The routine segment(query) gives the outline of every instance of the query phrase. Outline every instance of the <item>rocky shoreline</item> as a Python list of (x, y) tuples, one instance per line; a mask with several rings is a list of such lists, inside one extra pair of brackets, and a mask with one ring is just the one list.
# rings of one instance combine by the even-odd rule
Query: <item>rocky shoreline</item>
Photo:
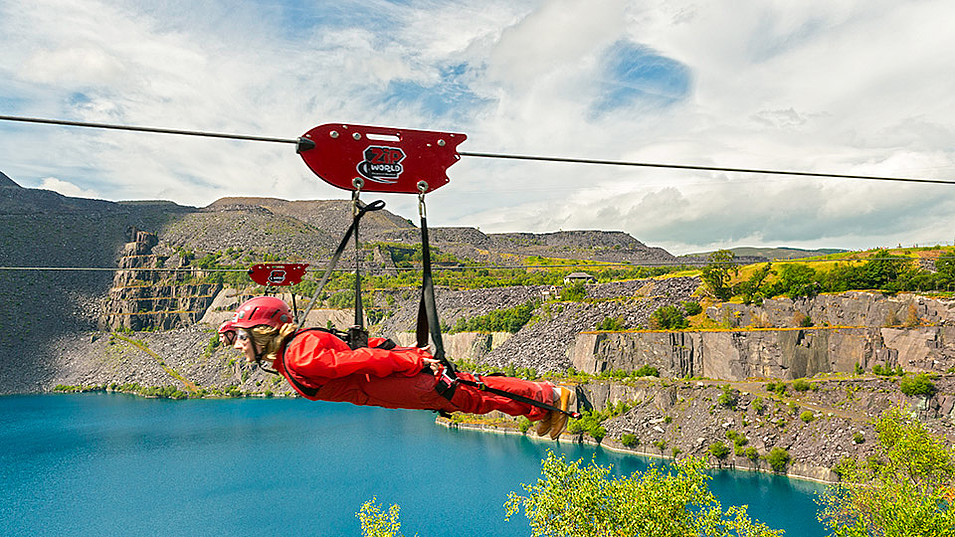
[[(672, 459), (689, 455), (707, 458), (713, 467), (768, 472), (823, 483), (838, 482), (838, 465), (845, 459), (866, 460), (876, 454), (877, 436), (873, 423), (887, 408), (898, 407), (919, 418), (932, 433), (955, 442), (955, 427), (948, 418), (951, 393), (955, 387), (955, 374), (936, 379), (937, 393), (929, 397), (906, 396), (899, 391), (897, 379), (869, 377), (813, 379), (804, 392), (795, 391), (790, 383), (784, 395), (766, 390), (767, 382), (736, 383), (707, 379), (680, 381), (669, 379), (651, 379), (623, 382), (604, 381), (576, 386), (584, 410), (626, 406), (620, 413), (601, 422), (597, 439), (588, 431), (575, 431), (573, 426), (561, 436), (561, 441), (584, 443), (630, 454), (665, 459)], [(440, 425), (509, 434), (524, 434), (519, 420), (497, 414), (489, 417), (438, 419)], [(788, 460), (777, 469), (772, 469), (770, 455), (775, 450), (785, 451)], [(712, 446), (721, 442), (728, 450), (722, 458), (714, 456)]]
[[(460, 429), (486, 433), (520, 436), (526, 436), (532, 440), (549, 443), (554, 442), (571, 442), (579, 444), (584, 444), (614, 452), (629, 455), (664, 461), (672, 461), (673, 457), (665, 456), (648, 450), (629, 448), (614, 440), (606, 440), (599, 442), (582, 434), (572, 434), (565, 433), (556, 441), (548, 438), (538, 437), (532, 431), (522, 432), (517, 428), (491, 424), (465, 421), (455, 422), (449, 419), (437, 417), (435, 424), (451, 429)], [(796, 479), (826, 485), (838, 482), (838, 480), (831, 480), (821, 479), (813, 475), (801, 473), (795, 469), (781, 473), (773, 471), (769, 468), (741, 463), (734, 463), (733, 465), (713, 466), (712, 469), (764, 473), (771, 473), (775, 475), (783, 475), (790, 479)]]

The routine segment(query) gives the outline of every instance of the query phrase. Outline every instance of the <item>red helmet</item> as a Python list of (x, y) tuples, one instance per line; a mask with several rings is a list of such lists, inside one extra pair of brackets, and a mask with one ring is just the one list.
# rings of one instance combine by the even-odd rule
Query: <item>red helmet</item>
[(269, 296), (259, 296), (251, 299), (242, 304), (237, 310), (232, 322), (234, 328), (250, 328), (260, 325), (266, 325), (277, 328), (293, 320), (290, 308), (285, 302), (277, 298)]
[(218, 329), (218, 333), (221, 334), (232, 331), (234, 332), (235, 328), (234, 324), (232, 320), (226, 320), (221, 323)]

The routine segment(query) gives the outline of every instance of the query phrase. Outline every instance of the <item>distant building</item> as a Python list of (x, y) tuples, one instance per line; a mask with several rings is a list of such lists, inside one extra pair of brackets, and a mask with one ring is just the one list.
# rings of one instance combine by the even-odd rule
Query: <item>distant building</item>
[(596, 278), (590, 274), (583, 272), (575, 272), (566, 276), (563, 281), (565, 285), (566, 285), (578, 282), (585, 283), (596, 283)]

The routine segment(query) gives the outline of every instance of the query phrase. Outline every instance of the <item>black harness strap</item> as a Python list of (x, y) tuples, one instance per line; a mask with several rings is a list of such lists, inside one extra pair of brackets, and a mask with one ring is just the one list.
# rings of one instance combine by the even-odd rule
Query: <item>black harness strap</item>
[(454, 365), (446, 358), (436, 306), (432, 272), (427, 220), (422, 195), (419, 204), (421, 219), (422, 253), (422, 283), (421, 298), (419, 306), (416, 332), (417, 346), (422, 348), (428, 346), (428, 338), (429, 334), (434, 347), (433, 355), (452, 375), (456, 371)]
[[(363, 205), (356, 198), (355, 203), (358, 208), (353, 217), (352, 223), (346, 232), (343, 238), (328, 264), (326, 271), (311, 301), (300, 317), (296, 319), (296, 324), (301, 325), (305, 320), (309, 312), (314, 306), (328, 281), (348, 243), (353, 233), (356, 234), (356, 241), (359, 221), (367, 212), (377, 211), (385, 208), (385, 202), (381, 200), (375, 201), (367, 205)], [(360, 319), (360, 311), (361, 307), (360, 296), (360, 287), (357, 282), (358, 278), (356, 276), (356, 315), (356, 319)], [(361, 325), (360, 321), (355, 324)]]
[(446, 358), (442, 340), (439, 320), (436, 307), (430, 255), (429, 238), (424, 198), (423, 191), (419, 196), (419, 210), (421, 221), (422, 251), (422, 291), (419, 306), (416, 330), (417, 347), (427, 347), (429, 334), (434, 345), (434, 358), (438, 360), (444, 368), (435, 388), (438, 393), (450, 401), (454, 394), (458, 383), (478, 388), (480, 390), (502, 396), (537, 407), (566, 414), (576, 419), (582, 417), (579, 413), (560, 409), (559, 407), (506, 391), (489, 387), (480, 380), (480, 376), (474, 375), (476, 382), (458, 377), (455, 365)]
[(457, 385), (461, 384), (477, 388), (477, 389), (512, 399), (536, 407), (565, 414), (574, 419), (578, 419), (582, 416), (579, 412), (564, 410), (556, 406), (517, 394), (512, 393), (507, 391), (487, 386), (481, 379), (479, 375), (474, 374), (475, 381), (468, 380), (456, 375), (452, 377), (447, 374), (446, 369), (439, 378), (436, 390), (440, 394), (449, 400), (453, 397)]

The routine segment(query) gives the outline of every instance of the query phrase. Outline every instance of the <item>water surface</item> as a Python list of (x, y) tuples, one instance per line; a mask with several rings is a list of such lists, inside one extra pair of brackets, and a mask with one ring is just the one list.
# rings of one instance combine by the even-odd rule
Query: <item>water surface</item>
[[(404, 534), (529, 536), (529, 526), (522, 514), (505, 523), (503, 505), (509, 491), (521, 491), (520, 484), (536, 482), (547, 450), (612, 466), (617, 474), (646, 469), (646, 459), (587, 446), (549, 442), (517, 436), (450, 430), (435, 425), (432, 412), (381, 409), (293, 399), (158, 400), (115, 394), (3, 396), (0, 405), (0, 535), (194, 536), (199, 535), (361, 535), (355, 512), (373, 496), (384, 506), (399, 503)], [(748, 503), (751, 516), (775, 528), (785, 528), (787, 537), (818, 537), (826, 534), (815, 518), (817, 484), (763, 474), (727, 471), (716, 472), (710, 486), (724, 506)]]

